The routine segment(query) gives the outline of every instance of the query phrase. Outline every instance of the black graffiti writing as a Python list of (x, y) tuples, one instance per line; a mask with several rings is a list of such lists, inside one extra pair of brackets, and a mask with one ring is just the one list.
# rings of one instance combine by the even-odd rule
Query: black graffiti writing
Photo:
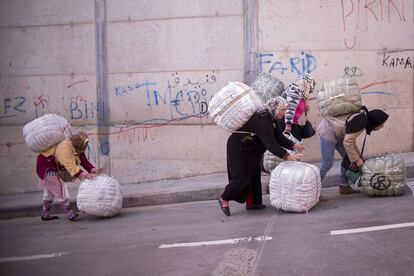
[(387, 176), (380, 174), (374, 174), (371, 178), (369, 183), (372, 188), (379, 190), (384, 190), (391, 186), (391, 181), (388, 176)]

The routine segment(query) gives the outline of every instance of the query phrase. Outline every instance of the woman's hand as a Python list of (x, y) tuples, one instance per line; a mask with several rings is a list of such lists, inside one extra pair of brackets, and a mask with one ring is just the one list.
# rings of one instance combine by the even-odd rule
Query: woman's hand
[(299, 151), (300, 153), (306, 149), (303, 145), (299, 144), (294, 144), (293, 149)]
[(284, 132), (291, 133), (291, 125), (290, 124), (286, 124), (285, 127), (285, 128)]
[(303, 154), (289, 154), (286, 159), (286, 160), (291, 161), (300, 161), (300, 160), (303, 156)]
[(356, 164), (359, 168), (360, 167), (363, 165), (364, 161), (362, 159), (358, 159), (356, 162)]

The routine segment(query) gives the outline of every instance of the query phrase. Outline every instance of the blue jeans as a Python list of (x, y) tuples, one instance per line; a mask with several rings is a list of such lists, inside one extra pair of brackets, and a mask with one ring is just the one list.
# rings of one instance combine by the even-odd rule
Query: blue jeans
[[(321, 180), (323, 180), (327, 173), (332, 167), (334, 162), (334, 156), (335, 150), (340, 154), (343, 159), (346, 154), (345, 149), (342, 141), (339, 141), (335, 143), (333, 143), (322, 138), (320, 138), (321, 157), (322, 157), (320, 168), (320, 174)], [(345, 170), (341, 165), (341, 175), (340, 173), (341, 186), (345, 186), (349, 185), (348, 177), (345, 174)]]

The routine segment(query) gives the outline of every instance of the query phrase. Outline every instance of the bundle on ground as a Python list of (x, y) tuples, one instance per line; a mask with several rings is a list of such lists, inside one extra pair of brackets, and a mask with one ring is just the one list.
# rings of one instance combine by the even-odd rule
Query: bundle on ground
[[(274, 155), (270, 152), (267, 149), (263, 156), (263, 169), (268, 172), (270, 172), (278, 165), (282, 162), (284, 161), (284, 160)], [(292, 141), (296, 144), (303, 144), (303, 142), (300, 142), (291, 134), (284, 133), (285, 137)], [(287, 149), (288, 153), (291, 154), (297, 154), (300, 152), (295, 150), (292, 151)]]
[(306, 212), (316, 205), (318, 203), (321, 189), (321, 182), (319, 170), (316, 166), (302, 162), (286, 161), (277, 166), (272, 172), (269, 185), (270, 191), (270, 199), (271, 205), (279, 209), (282, 209), (286, 211), (299, 212)]
[(407, 186), (406, 181), (406, 171), (404, 159), (399, 154), (386, 154), (384, 155), (371, 157), (366, 160), (362, 168), (361, 184), (364, 192), (371, 196), (395, 196), (404, 194)]
[(345, 79), (334, 80), (324, 83), (318, 88), (317, 93), (317, 101), (321, 116), (338, 116), (346, 114), (355, 113), (360, 111), (363, 104), (360, 90), (357, 83), (354, 79), (349, 78)]
[(209, 104), (209, 108), (210, 116), (215, 124), (228, 130), (236, 130), (242, 127), (251, 117), (256, 111), (261, 110), (265, 108), (263, 103), (257, 95), (253, 93), (252, 89), (246, 84), (239, 82), (229, 82), (229, 84), (225, 86), (213, 96)]
[(284, 85), (282, 81), (271, 75), (266, 73), (260, 73), (252, 84), (251, 86), (255, 94), (259, 96), (262, 101), (265, 102), (271, 98), (278, 96), (280, 96), (284, 90)]
[(112, 217), (119, 213), (122, 207), (122, 202), (123, 200), (120, 186), (118, 182), (115, 178), (105, 175), (99, 175), (92, 179), (84, 180), (80, 185), (77, 197), (77, 206), (80, 211), (91, 215), (107, 217)]
[(59, 143), (71, 135), (70, 125), (68, 121), (62, 117), (55, 114), (51, 113), (42, 116), (26, 124), (23, 128), (23, 134), (25, 142), (30, 148), (33, 152), (41, 152), (46, 150)]

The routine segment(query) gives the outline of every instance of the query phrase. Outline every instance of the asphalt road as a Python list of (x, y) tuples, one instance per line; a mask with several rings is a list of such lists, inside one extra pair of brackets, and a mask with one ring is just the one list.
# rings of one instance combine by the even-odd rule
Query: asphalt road
[[(123, 209), (121, 214), (111, 219), (101, 219), (82, 214), (78, 222), (70, 222), (61, 215), (58, 220), (43, 222), (38, 217), (7, 220), (0, 221), (0, 275), (175, 275), (179, 276), (190, 275), (345, 275), (414, 275), (414, 197), (410, 190), (402, 197), (371, 198), (364, 195), (341, 196), (337, 194), (337, 188), (327, 188), (322, 191), (329, 201), (318, 205), (307, 214), (288, 213), (277, 210), (270, 206), (267, 195), (265, 202), (269, 207), (264, 210), (245, 210), (243, 205), (231, 202), (232, 217), (227, 217), (220, 211), (216, 201), (208, 201), (180, 204)], [(345, 233), (332, 231), (353, 229), (364, 228), (361, 233)], [(380, 229), (366, 228), (380, 225)]]

